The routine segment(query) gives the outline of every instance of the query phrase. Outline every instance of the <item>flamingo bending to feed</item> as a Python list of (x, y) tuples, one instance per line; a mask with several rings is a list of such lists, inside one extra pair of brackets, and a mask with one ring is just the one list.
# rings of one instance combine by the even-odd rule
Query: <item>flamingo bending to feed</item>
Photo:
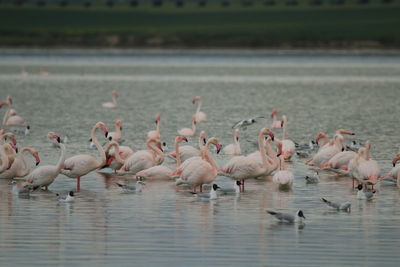
[(160, 139), (160, 114), (158, 114), (155, 116), (156, 130), (149, 131), (147, 135), (148, 138)]
[(15, 159), (15, 152), (11, 144), (6, 143), (4, 144), (0, 144), (0, 162), (1, 160), (0, 169), (0, 174), (5, 171), (11, 167)]
[(225, 154), (228, 155), (240, 155), (241, 153), (240, 143), (239, 141), (240, 135), (240, 131), (237, 129), (236, 128), (233, 135), (234, 143), (228, 145), (224, 147), (225, 148), (221, 151)]
[(0, 102), (0, 107), (2, 107), (4, 105), (8, 105), (8, 108), (3, 118), (3, 126), (9, 126), (7, 127), (16, 126), (27, 126), (27, 122), (24, 118), (20, 117), (22, 116), (16, 115), (15, 109), (14, 112), (15, 115), (10, 115), (13, 113), (9, 113), (12, 111), (12, 98), (11, 96), (7, 96), (7, 100), (1, 103)]
[(197, 125), (196, 117), (194, 114), (192, 117), (192, 126), (191, 130), (190, 128), (183, 128), (179, 130), (178, 131), (179, 135), (190, 136), (194, 136), (196, 132), (196, 123)]
[[(319, 140), (323, 139), (322, 140), (322, 144), (320, 145), (319, 146), (319, 152), (324, 146), (329, 145), (329, 140), (328, 136), (324, 133), (323, 132), (319, 132), (316, 138), (315, 142), (318, 144), (319, 144)], [(344, 129), (339, 129), (335, 131), (335, 133), (334, 138), (338, 136), (344, 139), (343, 135), (342, 134), (350, 135), (354, 135), (356, 134), (352, 132)]]
[(197, 122), (199, 123), (203, 121), (206, 121), (206, 114), (204, 112), (200, 111), (202, 105), (202, 101), (200, 96), (197, 96), (192, 99), (192, 103), (195, 104), (197, 101), (198, 103), (198, 104), (195, 115), (196, 121)]
[[(169, 179), (167, 180), (173, 179), (173, 175), (172, 175), (174, 171), (169, 168), (165, 166), (159, 165), (137, 172), (136, 175), (137, 178), (143, 178), (151, 180), (164, 180)], [(175, 151), (176, 155), (178, 155), (176, 159), (176, 168), (178, 168), (181, 164), (181, 162), (179, 154), (179, 143), (183, 141), (189, 142), (185, 136), (177, 136), (175, 139)]]
[[(161, 148), (161, 142), (157, 139), (150, 138), (146, 140), (146, 145), (148, 148), (148, 150), (140, 150), (131, 155), (128, 159), (125, 160), (123, 166), (116, 172), (119, 174), (135, 174), (142, 170), (147, 169), (154, 166), (162, 164), (164, 160), (164, 154)], [(151, 143), (156, 143), (156, 146), (151, 145)]]
[(337, 135), (326, 145), (318, 151), (316, 155), (312, 158), (307, 161), (306, 164), (310, 165), (314, 165), (319, 167), (330, 160), (333, 156), (340, 152), (345, 150), (345, 146), (343, 136), (339, 135)]
[(282, 128), (284, 122), (281, 120), (277, 120), (277, 118), (278, 110), (274, 109), (273, 109), (271, 113), (272, 123), (271, 128), (273, 129), (277, 129)]
[(60, 173), (63, 167), (65, 159), (65, 146), (61, 142), (60, 138), (56, 133), (50, 132), (47, 134), (52, 137), (55, 141), (56, 140), (61, 150), (60, 157), (56, 165), (49, 165), (41, 166), (32, 171), (26, 178), (26, 181), (29, 182), (30, 187), (34, 189), (45, 187), (46, 191), (51, 183), (52, 184), (57, 177)]
[[(273, 141), (274, 137), (273, 133), (267, 128), (264, 128), (259, 131), (258, 137), (258, 143), (259, 149), (258, 153), (253, 153), (247, 156), (236, 156), (231, 159), (220, 171), (221, 175), (229, 177), (235, 180), (240, 180), (242, 185), (242, 192), (244, 189), (244, 179), (255, 178), (266, 175), (268, 173), (270, 173), (271, 168), (274, 162), (267, 157), (265, 149), (263, 143), (263, 135), (269, 135)], [(259, 152), (259, 156), (257, 156)]]
[(122, 146), (117, 143), (118, 142), (112, 141), (106, 145), (104, 149), (106, 154), (107, 161), (106, 162), (106, 166), (109, 167), (114, 170), (114, 172), (121, 168), (127, 158), (128, 159), (134, 152), (130, 147), (126, 146)]
[(24, 153), (27, 152), (31, 154), (35, 159), (36, 163), (36, 167), (40, 162), (40, 159), (38, 153), (35, 149), (28, 147), (23, 147), (18, 154), (18, 157), (15, 159), (10, 168), (4, 171), (0, 174), (0, 178), (9, 179), (11, 179), (17, 177), (23, 177), (29, 174), (31, 170), (30, 164), (29, 164), (24, 156)]
[(99, 129), (104, 131), (106, 138), (108, 134), (108, 130), (106, 126), (103, 122), (97, 122), (91, 130), (91, 138), (96, 147), (100, 154), (101, 160), (99, 161), (94, 157), (90, 155), (82, 154), (76, 155), (69, 158), (64, 161), (64, 167), (60, 172), (70, 178), (77, 178), (77, 191), (81, 190), (80, 189), (80, 178), (85, 175), (105, 165), (106, 161), (106, 157), (105, 152), (102, 146), (100, 145), (96, 136), (96, 130)]
[(355, 152), (351, 151), (342, 151), (333, 156), (329, 161), (321, 165), (321, 169), (327, 168), (338, 169), (348, 170), (349, 164), (356, 154)]
[(117, 106), (117, 97), (119, 96), (117, 91), (113, 90), (111, 93), (112, 98), (112, 102), (106, 102), (101, 105), (105, 108), (116, 108)]
[(280, 170), (274, 174), (273, 178), (273, 182), (279, 185), (279, 189), (289, 189), (292, 185), (294, 180), (294, 176), (292, 172), (288, 170), (286, 170), (285, 165), (285, 158), (283, 154), (279, 156), (280, 162)]
[(115, 131), (113, 132), (109, 132), (108, 135), (108, 139), (111, 141), (115, 141), (120, 142), (122, 138), (122, 120), (116, 120), (115, 123)]
[[(179, 153), (181, 162), (184, 162), (190, 158), (195, 157), (199, 157), (200, 155), (200, 150), (206, 143), (206, 135), (204, 131), (201, 131), (200, 134), (198, 142), (199, 148), (200, 149), (197, 149), (193, 147), (188, 145), (182, 146), (179, 149)], [(177, 157), (177, 156), (176, 152), (174, 152), (168, 155), (172, 157), (175, 158)]]
[(377, 162), (376, 161), (371, 159), (369, 154), (370, 154), (371, 145), (369, 141), (368, 140), (365, 144), (365, 150), (364, 157), (361, 157), (359, 161), (358, 168), (357, 172), (359, 176), (357, 178), (360, 180), (367, 180), (371, 182), (372, 184), (376, 184), (378, 182), (380, 175), (380, 168)]
[(282, 141), (282, 153), (284, 157), (285, 160), (289, 160), (295, 152), (295, 145), (293, 141), (288, 139), (287, 138), (287, 119), (286, 115), (283, 115), (282, 118), (283, 129), (282, 138), (281, 143)]
[(189, 161), (185, 164), (181, 164), (181, 166), (172, 175), (179, 175), (179, 177), (176, 181), (176, 185), (186, 184), (190, 184), (194, 186), (193, 191), (196, 192), (196, 187), (198, 184), (200, 188), (200, 192), (202, 192), (202, 184), (209, 184), (213, 182), (217, 176), (217, 167), (214, 161), (209, 153), (209, 148), (211, 144), (215, 145), (217, 149), (218, 154), (222, 147), (219, 143), (217, 138), (213, 137), (208, 140), (206, 144), (201, 150), (201, 158)]

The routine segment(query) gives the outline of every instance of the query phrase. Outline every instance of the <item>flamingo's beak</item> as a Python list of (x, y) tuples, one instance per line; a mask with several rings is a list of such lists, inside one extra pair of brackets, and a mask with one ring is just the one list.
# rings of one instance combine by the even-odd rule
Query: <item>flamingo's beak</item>
[(221, 152), (222, 146), (222, 145), (218, 143), (215, 145), (217, 149), (217, 154), (219, 154), (220, 150)]
[(186, 142), (188, 142), (188, 139), (185, 137), (183, 137), (183, 140)]
[(395, 167), (396, 163), (400, 158), (399, 157), (395, 157), (395, 159), (394, 157), (392, 161), (393, 167)]
[(36, 166), (40, 164), (40, 159), (38, 153), (36, 153), (38, 152), (34, 153), (34, 157), (36, 161)]
[(281, 122), (281, 127), (283, 127), (284, 123), (283, 119)]
[(269, 130), (268, 135), (271, 137), (272, 141), (274, 141), (274, 134), (270, 131)]
[(60, 143), (61, 143), (61, 140), (59, 136), (57, 138), (57, 142)]
[(3, 105), (7, 105), (9, 103), (6, 101), (0, 103), (0, 109)]

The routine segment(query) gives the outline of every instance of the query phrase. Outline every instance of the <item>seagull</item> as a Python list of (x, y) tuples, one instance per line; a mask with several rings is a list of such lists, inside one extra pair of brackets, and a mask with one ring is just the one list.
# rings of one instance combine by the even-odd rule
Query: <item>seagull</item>
[(308, 184), (314, 184), (319, 182), (318, 172), (317, 171), (315, 176), (306, 176), (305, 179)]
[(346, 146), (347, 150), (348, 150), (352, 151), (357, 152), (359, 148), (363, 146), (364, 145), (360, 142), (357, 143), (357, 141), (353, 140), (350, 145), (351, 146)]
[(327, 204), (329, 206), (338, 210), (346, 211), (350, 211), (351, 209), (351, 203), (348, 201), (341, 203), (337, 203), (326, 200), (328, 199), (322, 198), (320, 199)]
[(303, 219), (306, 219), (302, 211), (303, 210), (298, 210), (295, 215), (287, 213), (283, 213), (267, 210), (267, 214), (268, 213), (272, 215), (276, 218), (282, 222), (292, 223), (296, 222), (301, 223), (303, 223)]
[(29, 125), (23, 130), (18, 130), (16, 129), (12, 131), (14, 134), (21, 135), (26, 135), (24, 136), (30, 135), (30, 127)]
[(208, 193), (200, 193), (200, 194), (192, 192), (191, 193), (195, 196), (202, 199), (206, 199), (213, 200), (217, 199), (217, 194), (216, 190), (220, 189), (220, 188), (217, 184), (213, 184), (212, 187), (211, 191)]
[(246, 130), (247, 128), (247, 126), (249, 126), (257, 122), (256, 119), (261, 118), (265, 118), (261, 116), (256, 116), (258, 117), (254, 117), (242, 120), (235, 123), (232, 127), (232, 129), (239, 129)]
[(58, 200), (61, 202), (70, 202), (74, 201), (74, 193), (75, 192), (71, 191), (67, 194), (69, 195), (63, 196), (61, 196), (57, 193), (56, 195), (58, 196)]
[(234, 187), (232, 188), (220, 188), (221, 191), (225, 194), (239, 194), (240, 192), (240, 187), (242, 183), (239, 181), (235, 181), (234, 183)]
[(374, 197), (374, 193), (377, 191), (368, 192), (364, 192), (363, 189), (363, 185), (361, 184), (360, 183), (357, 187), (358, 190), (357, 195), (357, 199), (359, 199), (372, 200), (372, 198)]
[(137, 181), (135, 185), (126, 185), (118, 183), (117, 184), (118, 186), (126, 191), (131, 192), (141, 192), (145, 183), (142, 181)]

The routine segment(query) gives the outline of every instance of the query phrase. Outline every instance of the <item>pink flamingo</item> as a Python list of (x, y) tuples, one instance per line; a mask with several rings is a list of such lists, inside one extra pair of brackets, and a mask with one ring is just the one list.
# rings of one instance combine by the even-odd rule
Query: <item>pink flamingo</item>
[[(319, 132), (316, 138), (315, 142), (318, 144), (319, 144), (319, 140), (323, 139), (322, 140), (322, 144), (320, 146), (319, 150), (320, 150), (325, 146), (329, 144), (329, 140), (328, 136), (324, 133), (323, 132)], [(351, 135), (356, 135), (352, 132), (344, 129), (339, 129), (335, 131), (334, 139), (336, 136), (341, 137), (344, 141), (344, 138), (342, 134)]]
[(82, 154), (76, 155), (69, 158), (64, 161), (64, 166), (60, 172), (70, 178), (77, 178), (77, 191), (81, 190), (80, 189), (80, 178), (85, 175), (103, 166), (106, 162), (106, 157), (105, 152), (101, 145), (100, 145), (96, 136), (96, 130), (100, 129), (104, 132), (107, 137), (108, 133), (108, 130), (106, 126), (103, 122), (97, 122), (91, 130), (91, 138), (96, 147), (100, 154), (101, 160), (99, 161), (94, 157), (90, 155)]
[(0, 173), (4, 172), (5, 171), (11, 167), (15, 159), (15, 152), (13, 148), (10, 144), (6, 143), (4, 144), (0, 144), (0, 159), (1, 163), (0, 168)]
[(178, 131), (179, 135), (190, 136), (194, 136), (196, 131), (196, 126), (197, 120), (196, 122), (196, 117), (194, 114), (192, 117), (192, 126), (191, 130), (190, 128), (183, 128), (179, 130)]
[(228, 145), (224, 147), (225, 148), (221, 151), (225, 154), (228, 155), (240, 155), (241, 153), (240, 143), (239, 140), (240, 136), (240, 132), (237, 128), (234, 132), (233, 137), (234, 143)]
[(32, 171), (26, 178), (26, 181), (30, 183), (30, 185), (33, 189), (45, 187), (46, 191), (51, 183), (52, 184), (57, 177), (60, 173), (64, 163), (65, 159), (65, 146), (62, 144), (59, 136), (53, 132), (49, 132), (48, 135), (57, 142), (61, 150), (60, 157), (56, 165), (49, 165), (41, 166)]
[(147, 135), (148, 138), (160, 139), (160, 114), (158, 114), (155, 116), (156, 130), (149, 131)]
[(271, 117), (273, 121), (272, 122), (271, 128), (273, 129), (277, 129), (282, 128), (284, 122), (281, 120), (277, 120), (277, 116), (278, 112), (276, 109), (273, 109), (271, 113)]
[[(179, 150), (180, 152), (180, 158), (182, 162), (184, 162), (190, 158), (195, 157), (200, 157), (200, 150), (206, 143), (206, 136), (205, 131), (201, 131), (200, 134), (198, 142), (199, 148), (200, 149), (197, 149), (189, 145), (181, 146)], [(169, 154), (170, 157), (176, 158), (176, 152), (172, 152), (174, 153)]]
[(194, 105), (197, 101), (198, 103), (198, 104), (195, 115), (196, 122), (200, 123), (201, 122), (206, 121), (206, 115), (205, 113), (200, 111), (202, 105), (202, 101), (200, 96), (197, 96), (193, 98), (192, 102)]
[(10, 168), (4, 171), (0, 174), (0, 178), (9, 179), (11, 179), (17, 177), (23, 177), (29, 174), (31, 170), (30, 164), (27, 161), (24, 156), (24, 153), (27, 152), (29, 153), (35, 158), (36, 162), (36, 166), (40, 163), (40, 159), (38, 153), (35, 149), (28, 147), (23, 147), (18, 154), (18, 156), (13, 163)]
[(105, 108), (116, 108), (117, 106), (117, 97), (119, 96), (117, 91), (113, 90), (111, 93), (112, 98), (112, 102), (106, 102), (101, 105)]
[(213, 137), (208, 140), (206, 144), (201, 150), (201, 159), (192, 160), (184, 167), (180, 166), (178, 170), (173, 173), (173, 175), (179, 175), (179, 177), (176, 181), (176, 185), (186, 184), (190, 184), (194, 186), (193, 192), (196, 192), (196, 186), (199, 185), (200, 187), (200, 192), (202, 192), (202, 184), (209, 184), (213, 182), (217, 176), (217, 167), (214, 161), (209, 153), (209, 147), (211, 144), (215, 145), (217, 149), (217, 153), (219, 152), (222, 146), (219, 143), (217, 138)]
[(106, 165), (112, 169), (113, 169), (115, 173), (117, 170), (121, 168), (127, 158), (128, 159), (134, 152), (130, 147), (126, 146), (122, 146), (117, 143), (118, 142), (112, 141), (107, 144), (104, 149), (106, 154), (107, 162), (106, 160)]
[[(273, 140), (274, 136), (273, 133), (267, 128), (263, 128), (258, 135), (258, 143), (259, 149), (258, 153), (253, 153), (247, 156), (236, 156), (231, 159), (220, 171), (221, 175), (229, 177), (235, 180), (241, 180), (242, 192), (244, 189), (244, 179), (255, 178), (266, 175), (266, 174), (271, 172), (271, 169), (273, 162), (269, 160), (266, 154), (266, 151), (263, 145), (263, 136), (268, 134)], [(257, 156), (259, 152), (259, 156)]]
[(288, 139), (287, 138), (287, 119), (286, 115), (283, 115), (282, 118), (283, 131), (282, 136), (282, 141), (281, 139), (282, 145), (282, 153), (284, 157), (285, 160), (289, 160), (295, 152), (295, 145), (293, 141)]
[[(136, 175), (137, 179), (142, 177), (146, 179), (153, 180), (164, 180), (169, 179), (167, 180), (173, 179), (173, 175), (172, 175), (174, 171), (167, 167), (162, 165), (158, 165), (138, 172)], [(175, 139), (175, 146), (174, 144), (176, 156), (177, 155), (178, 155), (176, 159), (176, 168), (178, 168), (181, 164), (181, 162), (179, 154), (179, 143), (183, 141), (189, 142), (185, 136), (177, 136)]]
[(393, 159), (392, 161), (393, 167), (391, 171), (387, 174), (386, 174), (380, 179), (384, 179), (388, 177), (391, 177), (396, 180), (397, 187), (400, 188), (400, 165), (396, 166), (397, 161), (399, 161), (400, 159), (400, 153), (397, 153)]
[(316, 155), (312, 158), (307, 161), (306, 164), (310, 165), (314, 165), (319, 167), (330, 160), (333, 156), (342, 151), (344, 151), (345, 147), (343, 136), (339, 135), (334, 137), (330, 142), (318, 151)]
[[(10, 113), (12, 110), (12, 98), (11, 96), (7, 96), (7, 100), (1, 103), (0, 102), (0, 107), (2, 107), (4, 105), (8, 105), (8, 108), (3, 118), (3, 126), (9, 126), (7, 127), (16, 126), (25, 126), (27, 125), (27, 121), (25, 119), (18, 115), (10, 115)], [(17, 113), (14, 110), (15, 114)]]
[(115, 123), (115, 131), (113, 132), (109, 132), (108, 135), (108, 139), (114, 141), (120, 142), (122, 138), (122, 120), (116, 120)]
[(292, 172), (288, 170), (286, 170), (285, 165), (285, 158), (283, 154), (279, 156), (280, 162), (280, 170), (274, 174), (273, 178), (273, 182), (279, 185), (279, 189), (289, 189), (292, 185), (294, 180), (294, 176)]
[(376, 161), (371, 159), (369, 153), (370, 155), (370, 151), (371, 145), (369, 141), (368, 140), (365, 144), (365, 148), (366, 148), (365, 152), (364, 157), (360, 159), (358, 166), (358, 171), (356, 172), (360, 175), (357, 178), (360, 180), (369, 180), (372, 184), (376, 184), (378, 182), (380, 175), (380, 168), (377, 162)]
[(348, 170), (348, 166), (350, 162), (355, 156), (356, 153), (352, 151), (342, 151), (333, 156), (329, 161), (321, 165), (321, 169), (327, 168), (338, 169)]
[[(116, 172), (119, 174), (135, 174), (142, 170), (147, 169), (154, 166), (159, 165), (164, 161), (164, 156), (163, 152), (161, 148), (161, 144), (158, 139), (150, 138), (146, 140), (146, 145), (148, 148), (148, 150), (140, 150), (131, 155), (128, 159), (125, 160), (123, 166)], [(158, 145), (156, 147), (150, 144), (154, 142)]]

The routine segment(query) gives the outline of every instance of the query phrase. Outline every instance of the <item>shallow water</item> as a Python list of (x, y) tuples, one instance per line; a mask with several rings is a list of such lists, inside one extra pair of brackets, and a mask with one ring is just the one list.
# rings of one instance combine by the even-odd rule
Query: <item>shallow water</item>
[[(257, 115), (266, 117), (242, 133), (242, 150), (246, 153), (256, 150), (247, 140), (255, 140), (258, 129), (270, 125), (269, 112), (275, 107), (289, 116), (289, 138), (304, 144), (322, 130), (331, 135), (337, 128), (347, 128), (357, 135), (346, 140), (372, 141), (372, 157), (378, 161), (384, 173), (390, 169), (390, 160), (399, 149), (398, 98), (400, 83), (400, 53), (297, 51), (162, 51), (0, 50), (0, 98), (10, 94), (14, 97), (14, 107), (32, 126), (32, 135), (18, 137), (19, 147), (31, 146), (40, 151), (41, 165), (55, 164), (60, 152), (51, 147), (45, 136), (49, 130), (71, 137), (67, 147), (68, 156), (80, 153), (97, 154), (88, 148), (89, 130), (98, 121), (103, 121), (112, 129), (114, 119), (122, 119), (125, 144), (137, 150), (143, 148), (147, 131), (154, 129), (154, 114), (161, 113), (161, 135), (172, 151), (174, 137), (179, 128), (190, 126), (191, 115), (195, 109), (190, 100), (196, 95), (203, 96), (203, 109), (209, 120), (198, 126), (210, 136), (217, 136), (224, 145), (231, 142), (231, 127), (237, 120)], [(114, 185), (118, 177), (94, 172), (82, 178), (81, 189), (73, 203), (58, 203), (54, 193), (65, 193), (75, 187), (75, 180), (60, 175), (50, 187), (50, 192), (39, 192), (26, 199), (13, 195), (8, 181), (0, 180), (0, 265), (70, 265), (74, 264), (97, 265), (130, 265), (205, 266), (228, 265), (243, 266), (280, 265), (396, 265), (399, 258), (400, 219), (399, 190), (395, 186), (381, 185), (375, 200), (368, 202), (357, 200), (350, 179), (327, 172), (321, 173), (321, 183), (307, 186), (303, 177), (314, 172), (304, 165), (305, 159), (295, 158), (289, 166), (296, 176), (293, 190), (281, 193), (268, 178), (246, 181), (246, 192), (239, 197), (223, 196), (212, 202), (197, 201), (183, 188), (176, 188), (172, 182), (147, 182), (144, 192), (132, 194), (122, 192)], [(279, 223), (266, 213), (267, 209), (292, 212), (302, 208), (307, 219), (304, 227)], [(347, 200), (352, 202), (351, 213), (333, 211), (320, 201), (320, 197), (338, 201)], [(120, 93), (119, 108), (111, 110), (102, 109), (101, 103), (109, 100), (112, 89)], [(227, 187), (232, 183), (228, 178), (218, 177), (216, 182)], [(230, 157), (215, 155), (218, 165), (222, 166)], [(29, 74), (25, 79), (20, 76), (22, 65)], [(39, 76), (39, 67), (49, 72), (48, 76)]]

